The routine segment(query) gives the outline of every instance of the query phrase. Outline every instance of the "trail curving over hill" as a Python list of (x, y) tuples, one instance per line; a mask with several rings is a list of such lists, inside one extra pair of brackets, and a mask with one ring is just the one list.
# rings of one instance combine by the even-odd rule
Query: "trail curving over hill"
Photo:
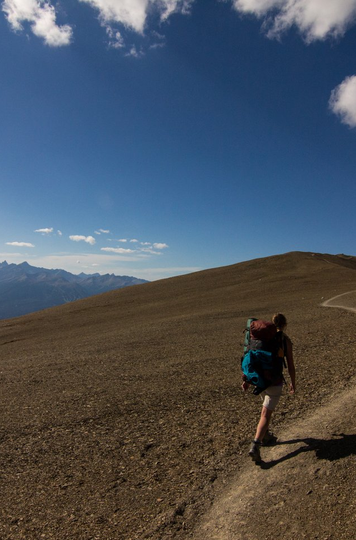
[(340, 294), (329, 299), (320, 304), (324, 307), (331, 307), (344, 309), (352, 312), (356, 312), (356, 290)]
[[(330, 384), (330, 397), (326, 405), (322, 406), (305, 418), (301, 418), (295, 423), (291, 422), (280, 435), (276, 447), (262, 449), (263, 463), (259, 466), (250, 461), (246, 453), (242, 458), (245, 462), (243, 471), (218, 498), (204, 517), (196, 531), (193, 540), (280, 540), (290, 540), (298, 538), (330, 540), (337, 539), (353, 540), (356, 523), (356, 386), (340, 394), (334, 393)], [(356, 295), (356, 290), (332, 298), (322, 304), (326, 307), (336, 307), (355, 312), (356, 308), (350, 302)], [(341, 305), (340, 298), (347, 299), (346, 305)]]

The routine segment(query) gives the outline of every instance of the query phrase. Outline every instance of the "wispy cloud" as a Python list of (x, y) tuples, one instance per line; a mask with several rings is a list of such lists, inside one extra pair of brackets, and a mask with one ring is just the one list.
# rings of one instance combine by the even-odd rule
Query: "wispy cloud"
[(133, 45), (126, 54), (126, 56), (130, 56), (134, 58), (140, 58), (145, 55), (144, 54), (143, 50), (141, 49), (138, 50), (136, 46), (137, 45)]
[(123, 248), (117, 248), (105, 247), (100, 249), (102, 250), (100, 251), (110, 252), (118, 254), (131, 254), (136, 252), (136, 250), (127, 249)]
[(116, 242), (128, 242), (134, 245), (134, 249), (118, 247), (104, 247), (100, 250), (120, 255), (125, 254), (135, 254), (139, 257), (147, 257), (150, 255), (161, 255), (163, 250), (169, 248), (168, 244), (164, 243), (141, 242), (136, 238), (128, 240), (126, 239), (116, 240)]
[(119, 49), (125, 48), (125, 44), (124, 39), (119, 31), (114, 29), (110, 27), (106, 27), (106, 32), (109, 38), (109, 40), (108, 44), (110, 48)]
[(145, 254), (157, 255), (161, 255), (162, 253), (159, 251), (155, 251), (151, 248), (142, 248), (140, 251)]
[(13, 242), (6, 242), (6, 245), (10, 246), (19, 247), (23, 247), (34, 248), (35, 246), (31, 243), (25, 242), (21, 242), (15, 241)]
[(110, 230), (100, 229), (99, 229), (95, 231), (96, 236), (97, 235), (106, 234), (110, 234)]
[(41, 228), (43, 229), (38, 229), (33, 232), (40, 233), (41, 233), (45, 235), (48, 235), (52, 233), (54, 229), (52, 228)]
[(70, 238), (70, 240), (77, 242), (83, 241), (91, 245), (94, 245), (96, 242), (95, 238), (92, 236), (73, 235), (72, 235), (68, 237)]

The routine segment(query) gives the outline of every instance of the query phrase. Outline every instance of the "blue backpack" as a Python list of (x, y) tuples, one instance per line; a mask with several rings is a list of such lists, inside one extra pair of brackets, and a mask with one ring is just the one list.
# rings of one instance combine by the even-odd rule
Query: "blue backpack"
[(283, 383), (283, 370), (285, 351), (285, 340), (283, 332), (277, 330), (276, 326), (271, 322), (260, 320), (253, 318), (249, 318), (246, 325), (244, 343), (244, 353), (241, 359), (241, 367), (243, 374), (243, 380), (256, 387), (253, 392), (256, 396), (270, 386)]

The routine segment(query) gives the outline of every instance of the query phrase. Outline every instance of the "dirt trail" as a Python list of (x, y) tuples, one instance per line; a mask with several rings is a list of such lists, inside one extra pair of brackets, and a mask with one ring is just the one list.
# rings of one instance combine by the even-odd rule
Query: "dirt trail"
[[(279, 434), (279, 441), (275, 447), (262, 449), (263, 462), (259, 467), (246, 457), (245, 469), (218, 498), (200, 523), (193, 540), (271, 540), (299, 538), (330, 540), (355, 538), (356, 512), (356, 385), (339, 395), (332, 395), (328, 403), (292, 425)], [(337, 307), (333, 298), (323, 304), (329, 307)], [(347, 301), (345, 306), (337, 305), (348, 310), (356, 311)]]
[(356, 312), (356, 291), (349, 291), (349, 292), (338, 295), (331, 298), (322, 303), (322, 307), (332, 307), (344, 309), (352, 312)]

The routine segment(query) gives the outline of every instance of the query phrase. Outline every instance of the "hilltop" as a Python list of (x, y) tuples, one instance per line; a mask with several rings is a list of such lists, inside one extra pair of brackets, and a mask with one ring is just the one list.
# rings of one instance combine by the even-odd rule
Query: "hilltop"
[[(298, 378), (298, 393), (292, 398), (285, 394), (274, 422), (275, 431), (281, 432), (330, 400), (330, 392), (337, 394), (354, 387), (355, 356), (354, 313), (320, 306), (326, 300), (356, 289), (356, 257), (293, 252), (114, 291), (15, 319), (0, 322), (1, 365), (0, 386), (1, 425), (0, 430), (1, 474), (2, 482), (0, 536), (5, 539), (27, 538), (125, 540), (198, 538), (198, 525), (213, 501), (218, 499), (230, 482), (251, 467), (246, 452), (259, 413), (260, 403), (241, 392), (239, 367), (243, 329), (248, 315), (268, 318), (276, 311), (285, 312), (289, 321), (288, 332), (294, 344)], [(353, 489), (347, 505), (355, 503)], [(308, 501), (299, 518), (305, 519)], [(335, 523), (334, 537), (341, 537)]]

